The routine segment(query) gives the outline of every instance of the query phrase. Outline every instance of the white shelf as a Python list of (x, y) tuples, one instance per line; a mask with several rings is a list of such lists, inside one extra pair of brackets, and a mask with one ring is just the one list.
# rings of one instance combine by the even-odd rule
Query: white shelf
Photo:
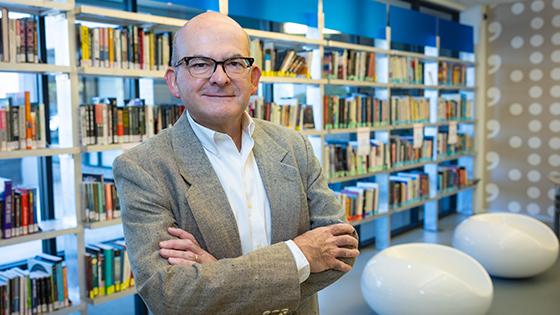
[(327, 84), (329, 80), (325, 79), (316, 80), (305, 78), (291, 77), (269, 76), (261, 76), (260, 80), (258, 81), (261, 83), (282, 83), (305, 84), (313, 84), (317, 85), (322, 84)]
[(473, 62), (455, 58), (447, 57), (438, 57), (438, 60), (452, 63), (462, 64), (470, 66), (475, 66), (477, 65), (476, 62)]
[(439, 200), (453, 195), (458, 194), (458, 193), (466, 190), (473, 189), (478, 184), (478, 180), (475, 180), (473, 184), (459, 189), (444, 193), (441, 193), (441, 195), (438, 191), (438, 195), (435, 199), (435, 200)]
[(98, 152), (116, 150), (123, 150), (125, 151), (142, 143), (143, 142), (135, 142), (131, 143), (122, 143), (114, 144), (98, 145), (94, 145), (82, 146), (81, 148), (81, 152), (85, 153), (90, 152)]
[(48, 313), (48, 315), (63, 315), (70, 314), (76, 312), (85, 311), (83, 310), (87, 309), (87, 304), (85, 303), (81, 303), (79, 304), (70, 306), (66, 308), (60, 309), (53, 312)]
[(440, 90), (473, 90), (477, 89), (475, 87), (471, 87), (459, 85), (439, 85), (436, 87)]
[(381, 218), (387, 216), (391, 214), (391, 212), (384, 212), (386, 213), (379, 214), (375, 214), (371, 216), (366, 217), (366, 218), (354, 221), (349, 222), (350, 225), (354, 226), (358, 226), (368, 222), (373, 221), (379, 218)]
[(78, 67), (78, 74), (86, 76), (112, 76), (119, 77), (140, 78), (144, 77), (151, 78), (163, 79), (165, 72), (166, 71), (148, 70), (122, 69), (118, 68), (112, 68), (90, 67)]
[(391, 88), (411, 89), (428, 89), (437, 90), (438, 88), (438, 86), (434, 85), (425, 85), (417, 84), (399, 83), (391, 83), (389, 84)]
[(64, 3), (51, 1), (41, 0), (0, 0), (0, 6), (5, 7), (11, 12), (16, 12), (27, 13), (35, 15), (42, 15), (58, 11), (71, 11), (73, 8), (73, 3)]
[(386, 169), (384, 170), (380, 170), (363, 174), (360, 174), (348, 176), (333, 178), (328, 179), (328, 184), (332, 184), (344, 182), (361, 179), (377, 175), (389, 173), (395, 171), (392, 169)]
[(132, 295), (137, 293), (136, 287), (132, 287), (125, 290), (101, 297), (92, 299), (88, 298), (84, 298), (84, 299), (87, 303), (92, 305), (95, 306), (108, 302), (128, 296)]
[(270, 39), (276, 41), (284, 41), (292, 43), (299, 43), (307, 46), (312, 45), (317, 46), (324, 45), (328, 42), (325, 40), (319, 40), (307, 38), (303, 36), (292, 35), (288, 34), (258, 30), (250, 29), (244, 29), (247, 34), (251, 37), (254, 37), (264, 39)]
[(83, 223), (84, 228), (93, 229), (101, 228), (105, 227), (118, 225), (122, 224), (122, 222), (120, 218), (116, 218), (118, 219), (106, 220), (107, 221), (91, 222)]
[(39, 222), (39, 227), (42, 232), (35, 233), (21, 236), (13, 237), (9, 239), (0, 239), (0, 247), (23, 243), (38, 240), (44, 240), (53, 238), (64, 235), (80, 233), (84, 229), (80, 226), (77, 227), (75, 217), (73, 217), (73, 220), (71, 219), (52, 220)]
[(458, 124), (477, 124), (477, 120), (475, 119), (471, 120), (465, 120), (449, 121), (439, 122), (435, 124), (432, 125), (435, 126), (445, 126), (449, 125), (454, 122), (455, 122)]
[(476, 152), (474, 150), (473, 152), (461, 154), (457, 154), (457, 155), (440, 158), (437, 159), (437, 163), (456, 160), (462, 157), (475, 156), (476, 154)]
[(80, 152), (78, 148), (66, 148), (62, 149), (52, 148), (48, 148), (46, 149), (25, 150), (3, 151), (0, 152), (0, 160), (9, 159), (14, 159), (26, 157), (35, 157), (50, 156), (62, 154), (77, 154)]
[(372, 82), (368, 81), (348, 80), (332, 79), (328, 79), (328, 84), (331, 85), (342, 85), (349, 86), (370, 87), (374, 87), (389, 88), (390, 86), (389, 84), (383, 83)]
[[(358, 132), (358, 128), (343, 128), (339, 129), (326, 129), (328, 135), (329, 134), (341, 134), (354, 133)], [(378, 131), (389, 130), (393, 129), (392, 126), (383, 126), (363, 127), (365, 128), (369, 128), (370, 132)]]
[(187, 20), (166, 17), (160, 16), (123, 11), (83, 5), (75, 8), (76, 20), (92, 21), (111, 24), (124, 25), (136, 25), (149, 28), (161, 28), (177, 30), (185, 24)]
[(430, 201), (432, 201), (435, 199), (427, 198), (429, 199), (425, 199), (412, 203), (403, 206), (392, 208), (390, 211), (391, 214), (396, 213), (402, 212), (416, 207), (421, 206)]
[(409, 129), (413, 129), (415, 124), (420, 124), (424, 126), (422, 127), (429, 127), (438, 126), (438, 124), (426, 123), (412, 123), (412, 124), (394, 125), (391, 126), (391, 130)]
[(329, 47), (339, 48), (346, 49), (362, 51), (379, 53), (384, 54), (390, 54), (390, 51), (381, 49), (375, 47), (348, 43), (329, 40), (328, 41), (326, 46)]
[(391, 55), (396, 56), (400, 56), (413, 57), (427, 61), (431, 61), (435, 62), (440, 58), (438, 57), (433, 56), (429, 56), (419, 53), (409, 52), (405, 51), (391, 50), (390, 53)]
[(48, 64), (38, 63), (27, 63), (5, 62), (0, 62), (0, 71), (4, 72), (33, 73), (54, 74), (67, 73), (71, 72), (71, 68), (68, 66), (60, 66)]

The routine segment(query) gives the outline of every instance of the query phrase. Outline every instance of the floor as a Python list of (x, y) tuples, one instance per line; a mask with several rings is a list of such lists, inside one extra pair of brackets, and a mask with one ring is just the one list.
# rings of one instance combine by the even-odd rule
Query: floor
[[(524, 315), (528, 314), (549, 315), (560, 315), (560, 258), (548, 271), (531, 278), (514, 280), (492, 277), (494, 292), (493, 302), (487, 315)], [(321, 315), (372, 315), (376, 314), (366, 303), (361, 293), (360, 282), (362, 270), (371, 257), (378, 253), (373, 244), (360, 249), (360, 254), (352, 271), (347, 274), (334, 284), (319, 293), (319, 300)], [(434, 243), (451, 246), (454, 227), (466, 217), (457, 214), (443, 218), (438, 223), (439, 232), (431, 232), (420, 229), (415, 229), (392, 238), (391, 245), (415, 242)]]
[[(492, 278), (494, 289), (493, 303), (487, 315), (524, 315), (528, 314), (549, 315), (560, 315), (560, 258), (549, 270), (544, 273), (528, 279), (514, 280), (499, 278)], [(360, 286), (361, 273), (368, 260), (378, 252), (373, 244), (360, 248), (361, 253), (352, 271), (346, 275), (337, 282), (319, 293), (319, 299), (321, 315), (375, 315), (362, 296)], [(444, 218), (439, 221), (439, 232), (431, 232), (420, 229), (416, 229), (396, 236), (391, 240), (392, 245), (414, 242), (436, 243), (451, 246), (453, 231), (456, 225), (466, 217), (456, 214)], [(134, 299), (132, 296), (93, 307), (88, 306), (88, 314), (99, 315), (134, 315)]]

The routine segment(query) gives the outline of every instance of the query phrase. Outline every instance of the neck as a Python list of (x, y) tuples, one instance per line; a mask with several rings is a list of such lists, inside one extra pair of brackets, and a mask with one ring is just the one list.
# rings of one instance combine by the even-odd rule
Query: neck
[(242, 146), (242, 127), (243, 115), (242, 115), (235, 119), (221, 122), (215, 121), (212, 122), (200, 121), (191, 115), (191, 117), (194, 121), (200, 125), (217, 132), (229, 135), (232, 139), (237, 147), (238, 151), (240, 151)]

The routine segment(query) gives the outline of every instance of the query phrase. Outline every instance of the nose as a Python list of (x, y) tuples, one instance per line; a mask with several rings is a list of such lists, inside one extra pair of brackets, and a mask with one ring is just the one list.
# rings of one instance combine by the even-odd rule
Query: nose
[(228, 83), (229, 83), (230, 79), (224, 70), (223, 64), (217, 64), (216, 69), (212, 75), (209, 80), (210, 84), (218, 84), (216, 85), (222, 86)]

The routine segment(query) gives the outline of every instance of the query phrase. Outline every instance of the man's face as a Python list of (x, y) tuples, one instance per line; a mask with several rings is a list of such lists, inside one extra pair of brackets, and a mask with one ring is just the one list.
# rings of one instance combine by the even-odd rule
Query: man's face
[[(194, 78), (190, 75), (184, 62), (174, 69), (176, 84), (171, 84), (166, 76), (170, 90), (175, 97), (179, 96), (193, 118), (198, 123), (209, 128), (220, 131), (220, 126), (230, 123), (239, 123), (243, 112), (248, 104), (250, 96), (257, 92), (260, 70), (255, 65), (246, 78), (238, 79), (230, 79), (223, 69), (220, 63), (213, 75), (207, 79)], [(181, 30), (178, 35), (177, 50), (179, 55), (177, 59), (187, 56), (198, 56), (207, 57), (220, 61), (234, 57), (249, 57), (250, 54), (246, 34), (238, 27), (231, 26), (231, 22), (225, 21), (218, 16), (218, 20), (201, 19)]]

